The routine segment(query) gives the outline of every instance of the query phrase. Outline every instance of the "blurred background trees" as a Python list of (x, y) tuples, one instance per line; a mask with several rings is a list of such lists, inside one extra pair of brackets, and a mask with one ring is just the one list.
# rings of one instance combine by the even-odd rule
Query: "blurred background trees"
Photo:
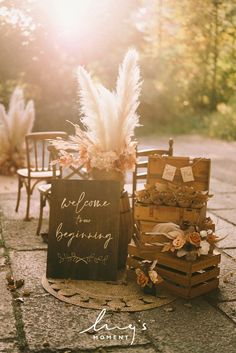
[(76, 69), (77, 65), (84, 65), (110, 88), (114, 86), (119, 63), (128, 47), (136, 47), (140, 54), (142, 74), (144, 81), (140, 110), (142, 127), (138, 133), (179, 133), (204, 132), (210, 135), (230, 139), (236, 139), (235, 93), (236, 89), (236, 0), (116, 0), (0, 0), (0, 102), (7, 104), (14, 85), (19, 84), (25, 88), (26, 98), (34, 98), (36, 107), (36, 117), (35, 130), (52, 130), (61, 129), (69, 131), (70, 127), (65, 120), (78, 121), (78, 111)]

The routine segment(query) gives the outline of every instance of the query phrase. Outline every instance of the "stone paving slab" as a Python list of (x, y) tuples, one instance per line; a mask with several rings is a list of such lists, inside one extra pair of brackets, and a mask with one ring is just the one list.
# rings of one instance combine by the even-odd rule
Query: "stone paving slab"
[(13, 311), (12, 302), (12, 296), (10, 292), (8, 290), (6, 284), (6, 278), (7, 270), (1, 270), (0, 275), (0, 284), (1, 282), (0, 289), (0, 338), (1, 340), (5, 339), (15, 339), (16, 337), (15, 319)]
[(230, 319), (236, 323), (236, 301), (229, 301), (231, 302), (227, 302), (219, 303), (217, 304), (218, 308), (224, 312)]
[[(52, 349), (80, 349), (87, 350), (105, 346), (128, 346), (132, 339), (132, 333), (130, 329), (122, 330), (122, 334), (128, 338), (118, 339), (112, 339), (94, 338), (94, 334), (86, 333), (80, 334), (80, 331), (90, 327), (95, 321), (100, 312), (99, 310), (93, 310), (85, 309), (64, 303), (51, 296), (30, 296), (21, 307), (25, 333), (29, 349), (33, 351), (42, 349), (47, 346)], [(132, 319), (130, 315), (126, 313), (106, 313), (103, 323), (107, 323), (111, 327), (116, 325), (123, 327), (130, 324), (138, 326), (136, 322)], [(137, 328), (135, 344), (146, 344), (149, 342), (141, 331)], [(104, 337), (108, 332), (102, 329), (99, 333), (99, 337)], [(121, 334), (121, 331), (116, 330), (112, 330), (115, 336)], [(111, 331), (107, 334), (110, 335)]]
[(105, 348), (104, 351), (105, 352), (101, 351), (101, 353), (154, 353), (159, 351), (148, 345), (146, 347), (146, 345), (144, 346), (134, 346), (136, 347), (131, 346), (123, 348), (111, 348), (113, 349)]
[[(21, 289), (27, 288), (31, 292), (31, 296), (42, 294), (46, 293), (43, 288), (41, 284), (41, 280), (43, 276), (46, 272), (46, 262), (47, 252), (43, 250), (39, 251), (35, 250), (36, 251), (10, 251), (10, 259), (13, 272), (16, 279), (24, 279), (25, 283), (24, 287)], [(27, 297), (25, 300), (27, 301)]]
[(158, 309), (133, 314), (139, 319), (147, 323), (149, 335), (152, 337), (152, 341), (161, 352), (182, 353), (220, 353), (224, 352), (231, 353), (236, 353), (236, 327), (233, 322), (223, 315), (202, 299), (192, 300), (192, 307), (190, 308), (184, 306), (185, 301), (181, 300), (176, 301), (173, 305), (175, 311), (167, 313), (164, 307)]
[[(213, 177), (211, 177), (210, 182), (210, 188), (211, 192), (213, 192), (215, 197), (218, 194), (224, 194), (229, 193), (227, 194), (236, 193), (236, 187), (235, 185), (231, 185), (227, 183), (220, 180), (216, 179)], [(225, 195), (224, 196), (225, 198)], [(236, 205), (235, 206), (236, 208)]]
[(37, 220), (31, 220), (30, 222), (26, 222), (21, 220), (6, 220), (4, 219), (3, 223), (4, 239), (7, 247), (11, 249), (19, 250), (23, 250), (46, 249), (47, 245), (42, 240), (41, 236), (36, 235), (37, 224)]
[[(206, 295), (213, 303), (219, 303), (217, 302), (236, 300), (236, 262), (231, 259), (225, 255), (223, 253), (221, 257), (220, 270), (220, 284), (219, 288), (211, 292)], [(231, 277), (230, 273), (233, 273), (233, 276)]]
[[(106, 342), (99, 340), (94, 340), (92, 335), (84, 333), (82, 338), (79, 333), (79, 331), (91, 326), (100, 311), (84, 309), (61, 302), (45, 292), (41, 285), (41, 280), (46, 270), (46, 251), (10, 251), (10, 257), (13, 271), (16, 278), (23, 278), (25, 281), (25, 287), (31, 291), (30, 297), (24, 298), (24, 302), (21, 306), (22, 314), (27, 341), (31, 350), (37, 350), (42, 349), (48, 343), (51, 348), (57, 347), (61, 349), (94, 349), (103, 345), (107, 346), (126, 345), (130, 343), (131, 336), (129, 330), (125, 330), (122, 334), (130, 334), (127, 340), (106, 340)], [(138, 325), (131, 318), (129, 314), (123, 313), (106, 313), (108, 326), (121, 325), (125, 326), (131, 323)], [(140, 329), (137, 335), (136, 344), (144, 344), (148, 342), (144, 334), (140, 334)], [(45, 337), (48, 337), (48, 341), (45, 341)]]
[(216, 215), (222, 218), (230, 223), (234, 225), (236, 225), (236, 210), (234, 209), (230, 210), (231, 209), (227, 210), (218, 210), (214, 211), (215, 215)]
[(19, 352), (17, 344), (16, 340), (15, 342), (9, 342), (1, 341), (0, 339), (0, 353), (19, 353), (20, 351)]
[(236, 260), (236, 248), (234, 249), (224, 249), (224, 253), (225, 253), (231, 257), (232, 259)]
[(221, 248), (236, 248), (236, 226), (233, 225), (219, 218), (215, 215), (216, 211), (214, 211), (214, 215), (212, 212), (208, 212), (208, 214), (212, 219), (214, 222), (216, 226), (216, 233), (221, 237), (227, 236), (226, 238), (218, 243), (218, 247)]
[[(0, 207), (3, 211), (4, 215), (7, 219), (16, 219), (23, 220), (25, 216), (26, 208), (26, 194), (23, 190), (21, 197), (21, 200), (18, 212), (15, 212), (16, 202), (17, 198), (15, 193), (10, 193), (0, 194)], [(36, 189), (35, 191), (31, 197), (30, 216), (34, 218), (38, 218), (39, 214), (39, 193)]]
[(214, 196), (208, 200), (208, 209), (216, 210), (235, 209), (236, 211), (236, 193), (220, 194), (214, 194)]
[(6, 261), (4, 254), (4, 248), (0, 248), (0, 267), (4, 266), (5, 264), (5, 259)]

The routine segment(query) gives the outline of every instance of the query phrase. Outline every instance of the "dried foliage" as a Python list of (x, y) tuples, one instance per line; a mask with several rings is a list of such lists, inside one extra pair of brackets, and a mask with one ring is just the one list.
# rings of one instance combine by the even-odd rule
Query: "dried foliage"
[(203, 191), (195, 190), (194, 187), (184, 186), (176, 186), (173, 184), (161, 184), (157, 183), (154, 185), (145, 185), (145, 189), (136, 192), (136, 200), (141, 203), (148, 204), (163, 205), (167, 206), (193, 208), (200, 208), (204, 206), (212, 195), (209, 195), (208, 191)]
[(5, 107), (0, 103), (0, 174), (14, 174), (16, 170), (24, 165), (25, 157), (25, 135), (29, 133), (32, 129), (34, 123), (35, 115), (34, 104), (32, 100), (31, 100), (25, 105), (23, 90), (17, 86), (12, 94), (10, 101), (9, 108), (8, 112), (6, 112)]
[(215, 233), (213, 224), (209, 216), (202, 224), (201, 228), (196, 225), (185, 225), (181, 227), (173, 223), (160, 223), (154, 226), (153, 230), (148, 234), (157, 235), (164, 235), (167, 241), (163, 243), (162, 252), (170, 252), (174, 253), (178, 257), (184, 257), (190, 261), (194, 261), (202, 255), (212, 254), (215, 247), (217, 243), (224, 239), (218, 237)]
[(75, 136), (71, 136), (71, 145), (67, 143), (66, 147), (73, 148), (77, 147), (77, 153), (71, 154), (66, 153), (65, 148), (65, 143), (62, 141), (56, 141), (53, 143), (61, 152), (62, 157), (59, 161), (62, 166), (67, 166), (71, 164), (75, 166), (85, 165), (89, 172), (94, 168), (108, 171), (115, 170), (122, 173), (134, 167), (136, 154), (135, 149), (136, 144), (132, 139), (134, 135), (134, 130), (138, 123), (139, 119), (136, 112), (139, 102), (139, 97), (141, 88), (140, 77), (140, 73), (138, 63), (138, 53), (134, 50), (129, 50), (126, 55), (120, 68), (115, 92), (111, 92), (102, 85), (96, 85), (93, 81), (90, 75), (84, 68), (80, 67), (78, 71), (79, 91), (81, 106), (81, 121), (85, 127), (83, 131), (79, 125), (75, 125)]

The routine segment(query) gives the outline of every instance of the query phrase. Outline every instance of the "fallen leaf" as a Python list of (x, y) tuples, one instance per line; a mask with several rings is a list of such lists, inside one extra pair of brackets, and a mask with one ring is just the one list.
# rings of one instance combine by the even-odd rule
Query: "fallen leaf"
[(25, 282), (24, 279), (18, 279), (20, 280), (16, 280), (15, 283), (16, 288), (19, 288), (23, 286)]
[(29, 297), (31, 293), (31, 291), (27, 289), (24, 289), (23, 294), (22, 292), (23, 297)]
[(8, 285), (14, 285), (14, 278), (13, 277), (9, 272), (6, 276), (6, 278)]
[(14, 292), (16, 289), (15, 285), (8, 285), (8, 289), (12, 292)]

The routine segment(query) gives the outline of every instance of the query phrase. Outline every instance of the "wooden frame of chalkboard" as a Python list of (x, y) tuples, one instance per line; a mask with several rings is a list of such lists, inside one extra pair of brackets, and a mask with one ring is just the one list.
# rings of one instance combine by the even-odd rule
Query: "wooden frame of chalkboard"
[(47, 278), (53, 278), (99, 280), (116, 280), (117, 274), (119, 226), (119, 219), (120, 211), (119, 207), (120, 199), (120, 182), (112, 181), (88, 180), (54, 180), (52, 183), (50, 207), (49, 232), (47, 267)]

